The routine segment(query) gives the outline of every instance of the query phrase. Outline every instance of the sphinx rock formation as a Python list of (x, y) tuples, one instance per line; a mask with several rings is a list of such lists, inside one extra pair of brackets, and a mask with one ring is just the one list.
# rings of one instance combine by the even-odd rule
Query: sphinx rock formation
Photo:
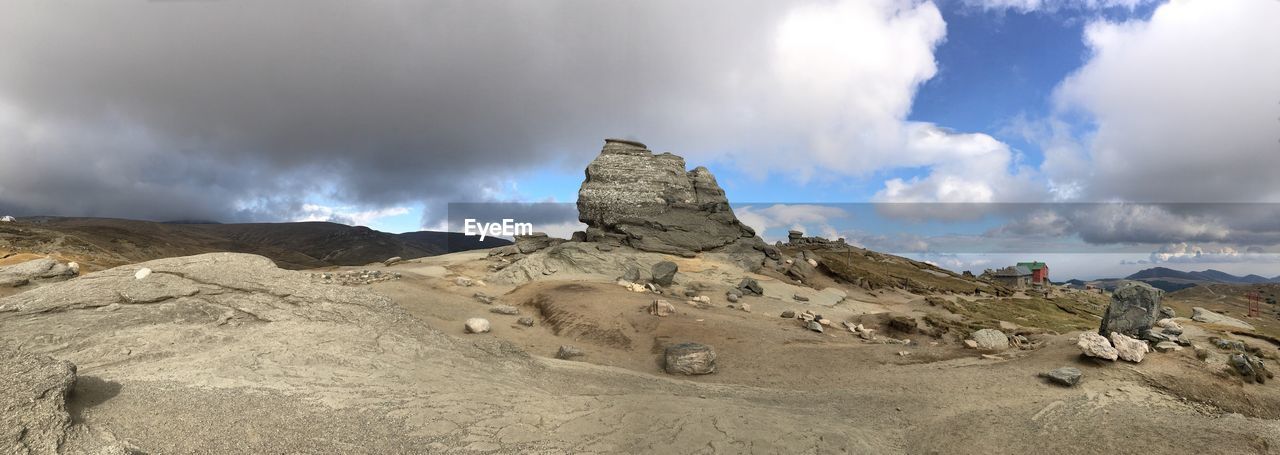
[(584, 236), (587, 241), (622, 244), (641, 250), (691, 257), (699, 252), (710, 251), (738, 252), (763, 251), (768, 248), (752, 229), (739, 221), (734, 214), (723, 191), (718, 185), (713, 175), (703, 166), (687, 172), (684, 158), (668, 153), (654, 154), (639, 142), (616, 139), (606, 139), (602, 152), (586, 169), (586, 177), (580, 189), (577, 204), (580, 220), (588, 226)]

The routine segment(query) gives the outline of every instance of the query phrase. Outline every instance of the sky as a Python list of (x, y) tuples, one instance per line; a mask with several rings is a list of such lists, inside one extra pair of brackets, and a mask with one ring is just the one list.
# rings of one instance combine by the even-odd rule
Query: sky
[[(792, 227), (846, 237), (964, 271), (1054, 255), (1055, 278), (1120, 276), (1153, 265), (1280, 276), (1280, 178), (1280, 2), (1273, 0), (744, 0), (609, 2), (579, 0), (507, 1), (279, 1), (250, 4), (230, 1), (74, 2), (0, 0), (0, 181), (0, 213), (231, 222), (325, 220), (395, 232), (445, 228), (449, 203), (573, 202), (585, 168), (607, 137), (633, 138), (711, 169), (741, 216), (772, 242)], [(906, 229), (891, 221), (840, 222), (844, 214), (877, 205), (931, 207), (929, 229)], [(978, 223), (957, 220), (956, 208), (1031, 204)], [(1050, 249), (1026, 237), (1053, 235)], [(962, 248), (956, 238), (983, 239)], [(553, 227), (573, 230), (572, 219)]]

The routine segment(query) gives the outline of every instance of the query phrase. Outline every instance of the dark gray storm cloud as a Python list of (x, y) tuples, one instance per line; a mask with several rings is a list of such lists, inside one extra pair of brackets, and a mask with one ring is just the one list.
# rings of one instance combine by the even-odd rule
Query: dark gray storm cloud
[(728, 95), (718, 88), (729, 71), (749, 71), (768, 36), (755, 30), (778, 19), (780, 2), (622, 3), (578, 1), (507, 2), (467, 0), (420, 2), (4, 2), (0, 16), (0, 181), (0, 210), (17, 213), (237, 220), (287, 218), (315, 195), (366, 207), (411, 203), (439, 209), (448, 201), (474, 201), (512, 175), (539, 166), (582, 166), (598, 151), (603, 137), (629, 135), (684, 143), (713, 121), (688, 104)]

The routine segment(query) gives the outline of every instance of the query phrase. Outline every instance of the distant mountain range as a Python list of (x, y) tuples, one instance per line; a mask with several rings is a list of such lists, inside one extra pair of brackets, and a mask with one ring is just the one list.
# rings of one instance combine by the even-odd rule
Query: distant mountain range
[(512, 244), (508, 240), (491, 237), (480, 243), (478, 237), (448, 232), (423, 231), (397, 234), (382, 232), (365, 227), (323, 222), (221, 224), (197, 220), (158, 222), (103, 218), (25, 217), (14, 223), (0, 223), (0, 256), (6, 251), (45, 254), (57, 254), (103, 268), (160, 258), (224, 251), (258, 254), (272, 259), (282, 268), (303, 269), (340, 265), (347, 266), (373, 263), (397, 256), (408, 259), (476, 249), (492, 248)]
[(1203, 284), (1237, 284), (1246, 285), (1251, 284), (1280, 283), (1280, 276), (1269, 278), (1254, 274), (1239, 276), (1213, 269), (1189, 272), (1176, 270), (1164, 267), (1154, 267), (1139, 271), (1121, 279), (1116, 278), (1085, 281), (1081, 280), (1070, 280), (1065, 283), (1071, 285), (1082, 286), (1088, 284), (1106, 289), (1112, 289), (1123, 281), (1142, 281), (1169, 292), (1175, 291)]

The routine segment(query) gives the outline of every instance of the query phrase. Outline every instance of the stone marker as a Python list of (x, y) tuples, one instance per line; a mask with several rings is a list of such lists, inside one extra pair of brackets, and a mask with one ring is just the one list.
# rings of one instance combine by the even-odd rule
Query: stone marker
[(711, 346), (695, 343), (682, 343), (669, 346), (665, 350), (665, 369), (668, 374), (698, 375), (714, 373), (716, 368), (715, 361), (717, 355)]

